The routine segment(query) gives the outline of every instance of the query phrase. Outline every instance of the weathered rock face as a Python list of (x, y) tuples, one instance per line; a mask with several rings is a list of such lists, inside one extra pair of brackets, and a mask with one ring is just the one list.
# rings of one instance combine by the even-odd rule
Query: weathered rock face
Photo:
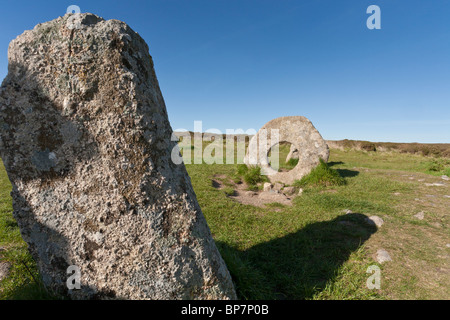
[[(261, 167), (263, 173), (267, 175), (271, 182), (281, 182), (287, 184), (292, 184), (295, 180), (300, 179), (311, 171), (315, 167), (319, 164), (319, 157), (327, 162), (329, 155), (329, 148), (317, 130), (307, 118), (300, 116), (288, 116), (274, 119), (265, 124), (250, 141), (244, 163), (248, 165), (257, 165)], [(291, 143), (291, 151), (288, 158), (298, 150), (298, 156), (299, 162), (293, 169), (287, 172), (278, 172), (269, 165), (268, 154), (271, 148), (282, 142), (287, 142)]]
[[(11, 42), (9, 49), (9, 72), (0, 89), (0, 145), (1, 155), (13, 186), (12, 194), (15, 218), (49, 289), (76, 299), (107, 298), (133, 299), (232, 299), (236, 297), (230, 275), (216, 247), (191, 185), (190, 179), (183, 164), (175, 165), (171, 160), (171, 152), (176, 143), (171, 141), (172, 131), (147, 46), (143, 39), (124, 23), (116, 20), (106, 21), (92, 14), (82, 14), (75, 17), (68, 15), (37, 26)], [(68, 290), (66, 283), (69, 276), (66, 269), (72, 265), (79, 267), (81, 274), (81, 289)]]

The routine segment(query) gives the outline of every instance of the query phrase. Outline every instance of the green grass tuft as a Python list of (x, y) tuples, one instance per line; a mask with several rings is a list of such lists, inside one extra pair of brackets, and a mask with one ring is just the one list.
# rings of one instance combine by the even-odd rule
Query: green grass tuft
[(251, 190), (258, 190), (258, 188), (257, 184), (263, 182), (268, 182), (268, 178), (264, 175), (261, 174), (261, 168), (257, 166), (254, 166), (248, 167), (244, 164), (241, 164), (237, 166), (237, 171), (234, 180), (237, 180), (240, 175), (244, 181), (248, 186), (250, 191)]
[(235, 191), (233, 187), (227, 186), (229, 187), (225, 187), (223, 190), (224, 193), (228, 196), (233, 196), (235, 193)]
[(287, 161), (285, 166), (290, 169), (293, 169), (298, 164), (299, 160), (298, 158), (296, 159), (292, 158), (290, 159), (288, 160), (290, 161)]
[(342, 177), (340, 175), (338, 171), (331, 168), (328, 165), (324, 160), (320, 158), (319, 161), (320, 161), (318, 166), (312, 170), (309, 174), (305, 176), (301, 179), (294, 182), (294, 186), (302, 187), (309, 186), (337, 186), (346, 184), (346, 180)]
[(247, 165), (243, 164), (239, 164), (238, 166), (237, 164), (237, 175), (242, 176), (243, 176), (247, 173), (249, 169), (248, 169)]

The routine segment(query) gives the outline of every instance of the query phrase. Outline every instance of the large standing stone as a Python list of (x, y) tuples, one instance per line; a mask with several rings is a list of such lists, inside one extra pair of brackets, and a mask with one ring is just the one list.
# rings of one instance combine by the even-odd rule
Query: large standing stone
[[(191, 185), (190, 179), (183, 164), (175, 165), (171, 160), (171, 151), (177, 143), (171, 141), (172, 131), (147, 46), (143, 39), (126, 24), (116, 20), (106, 21), (92, 14), (69, 15), (38, 25), (11, 42), (9, 49), (9, 72), (0, 89), (0, 143), (1, 155), (13, 186), (12, 196), (15, 217), (19, 224), (22, 235), (39, 267), (45, 285), (52, 291), (79, 299), (101, 298), (144, 299), (231, 299), (236, 297), (230, 275), (216, 247)], [(72, 265), (79, 267), (81, 274), (81, 290), (67, 290), (67, 268)]]
[[(329, 155), (329, 148), (318, 131), (308, 119), (302, 116), (288, 116), (274, 119), (265, 124), (250, 141), (244, 161), (246, 165), (257, 165), (261, 167), (263, 173), (267, 175), (271, 182), (281, 182), (287, 184), (291, 184), (296, 180), (300, 179), (319, 164), (319, 157), (327, 162)], [(276, 145), (282, 142), (288, 142), (292, 145), (291, 150), (298, 150), (298, 154), (299, 162), (293, 169), (287, 172), (278, 172), (270, 166), (268, 158), (268, 152)]]

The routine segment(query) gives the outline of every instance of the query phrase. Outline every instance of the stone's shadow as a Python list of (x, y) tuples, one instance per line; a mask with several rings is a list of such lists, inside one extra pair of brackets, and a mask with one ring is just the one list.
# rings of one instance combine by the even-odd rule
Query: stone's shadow
[(354, 170), (342, 169), (335, 169), (339, 174), (340, 176), (345, 178), (348, 177), (354, 177), (359, 175), (359, 171)]
[(212, 183), (212, 187), (216, 188), (217, 189), (221, 188), (221, 186), (220, 182), (217, 182), (219, 181), (213, 179), (211, 183)]
[[(358, 175), (359, 175), (359, 171), (354, 170), (342, 169), (335, 169), (340, 175), (340, 176), (345, 178), (348, 177), (354, 177)], [(332, 166), (344, 164), (344, 162), (340, 161), (336, 161), (338, 162), (329, 162), (326, 164), (330, 167), (334, 167)]]
[(378, 228), (365, 223), (366, 215), (354, 213), (340, 216), (330, 221), (317, 222), (308, 225), (294, 233), (256, 245), (242, 252), (222, 242), (217, 243), (222, 255), (226, 262), (236, 286), (239, 298), (250, 299), (311, 299), (316, 294), (323, 290), (328, 283), (333, 281), (340, 267), (349, 259), (350, 255), (363, 245)]
[(345, 164), (343, 163), (345, 162), (339, 161), (335, 162), (329, 162), (327, 163), (329, 167), (331, 167), (335, 165)]

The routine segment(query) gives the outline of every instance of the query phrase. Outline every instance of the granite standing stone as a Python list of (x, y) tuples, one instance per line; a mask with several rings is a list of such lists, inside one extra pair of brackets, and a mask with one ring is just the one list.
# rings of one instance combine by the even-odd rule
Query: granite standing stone
[[(13, 188), (12, 195), (15, 218), (43, 277), (43, 282), (50, 291), (76, 299), (235, 299), (236, 295), (229, 272), (217, 249), (205, 219), (199, 206), (184, 164), (176, 165), (171, 160), (171, 153), (177, 142), (171, 141), (172, 131), (147, 45), (142, 38), (125, 23), (115, 20), (105, 20), (93, 14), (68, 14), (55, 20), (41, 24), (17, 37), (9, 46), (9, 70), (0, 90), (0, 152)], [(81, 289), (68, 290), (66, 283), (71, 274), (66, 271), (72, 265), (78, 267), (81, 273)]]

